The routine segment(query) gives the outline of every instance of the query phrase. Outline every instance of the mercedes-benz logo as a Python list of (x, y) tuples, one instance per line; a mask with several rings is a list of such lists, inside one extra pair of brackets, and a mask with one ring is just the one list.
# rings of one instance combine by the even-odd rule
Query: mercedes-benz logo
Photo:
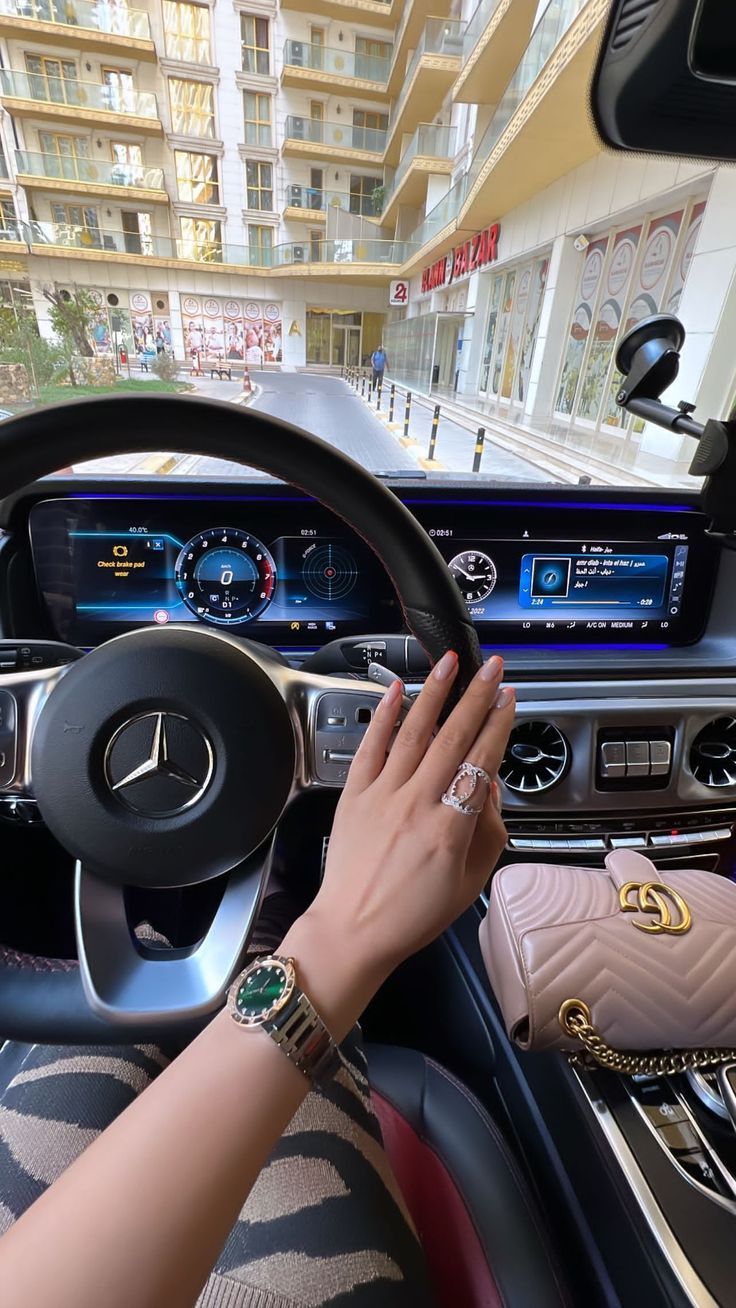
[(214, 772), (214, 754), (210, 742), (202, 730), (184, 715), (167, 712), (146, 712), (127, 720), (115, 732), (108, 743), (104, 760), (105, 779), (110, 792), (130, 810), (144, 817), (173, 817), (194, 806), (206, 793)]

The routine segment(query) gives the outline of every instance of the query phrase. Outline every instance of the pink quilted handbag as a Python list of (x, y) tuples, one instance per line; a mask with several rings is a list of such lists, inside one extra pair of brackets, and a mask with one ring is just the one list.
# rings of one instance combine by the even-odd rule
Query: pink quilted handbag
[(503, 866), (492, 882), (489, 911), (480, 929), (480, 949), (510, 1037), (523, 1049), (585, 1051), (602, 1065), (624, 1073), (673, 1071), (732, 1060), (736, 1046), (736, 885), (724, 877), (697, 870), (660, 873), (646, 856), (622, 849), (608, 855), (605, 870), (529, 863)]

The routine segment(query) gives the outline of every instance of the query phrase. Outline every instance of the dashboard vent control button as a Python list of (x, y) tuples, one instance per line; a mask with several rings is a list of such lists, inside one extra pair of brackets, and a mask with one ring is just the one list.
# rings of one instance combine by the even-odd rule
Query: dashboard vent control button
[(626, 777), (648, 776), (650, 772), (650, 754), (648, 741), (626, 741)]
[(689, 760), (693, 776), (702, 784), (709, 787), (719, 788), (736, 784), (736, 717), (725, 716), (709, 722), (698, 734), (691, 747)]
[(624, 741), (611, 741), (600, 744), (600, 773), (602, 777), (607, 779), (622, 778), (626, 775), (626, 746)]
[(524, 794), (534, 794), (551, 789), (561, 781), (569, 764), (570, 752), (567, 740), (553, 724), (543, 721), (529, 721), (520, 723), (512, 730), (506, 752), (499, 768), (499, 777), (511, 791)]
[(612, 849), (641, 849), (645, 848), (647, 844), (647, 837), (643, 834), (635, 836), (611, 837), (610, 842)]
[(649, 744), (651, 767), (651, 775), (655, 776), (660, 775), (666, 775), (669, 773), (671, 764), (671, 743), (667, 740), (651, 740)]

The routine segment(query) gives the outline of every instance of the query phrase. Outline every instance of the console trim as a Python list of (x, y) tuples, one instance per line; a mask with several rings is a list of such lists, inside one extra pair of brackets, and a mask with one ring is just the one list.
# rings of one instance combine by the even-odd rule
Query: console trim
[(610, 1110), (603, 1100), (592, 1096), (578, 1069), (572, 1066), (571, 1071), (580, 1088), (586, 1106), (598, 1124), (645, 1220), (648, 1227), (678, 1284), (693, 1308), (721, 1308), (700, 1277), (677, 1240), (651, 1190), (623, 1134)]

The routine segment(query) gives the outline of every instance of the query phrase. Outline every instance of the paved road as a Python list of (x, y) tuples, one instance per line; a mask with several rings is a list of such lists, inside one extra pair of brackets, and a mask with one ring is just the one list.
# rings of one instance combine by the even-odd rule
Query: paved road
[[(402, 448), (393, 436), (344, 381), (336, 377), (303, 373), (278, 373), (251, 371), (251, 378), (262, 389), (251, 407), (261, 412), (296, 424), (322, 437), (374, 472), (396, 472), (416, 470), (416, 460)], [(239, 475), (242, 471), (239, 465), (222, 463), (214, 459), (201, 458), (178, 470), (200, 476)]]
[[(420, 457), (426, 455), (432, 410), (418, 403), (413, 406), (411, 432), (420, 443), (406, 450), (375, 412), (373, 407), (339, 377), (306, 373), (253, 371), (250, 376), (261, 391), (251, 407), (263, 413), (295, 423), (316, 434), (348, 454), (370, 471), (384, 473), (418, 472)], [(164, 457), (128, 455), (87, 464), (83, 471), (122, 475), (134, 472), (152, 474), (169, 472), (200, 477), (241, 476), (243, 465), (204, 456), (180, 457), (173, 466)], [(429, 475), (441, 477), (460, 473), (469, 474), (472, 466), (474, 434), (443, 418), (440, 424), (436, 455), (445, 472), (433, 470)], [(501, 481), (539, 482), (550, 480), (548, 475), (516, 456), (497, 447), (487, 439), (481, 473)], [(198, 395), (236, 402), (242, 393), (240, 383), (192, 378)], [(397, 418), (404, 412), (399, 404)], [(384, 411), (389, 402), (384, 396)]]

